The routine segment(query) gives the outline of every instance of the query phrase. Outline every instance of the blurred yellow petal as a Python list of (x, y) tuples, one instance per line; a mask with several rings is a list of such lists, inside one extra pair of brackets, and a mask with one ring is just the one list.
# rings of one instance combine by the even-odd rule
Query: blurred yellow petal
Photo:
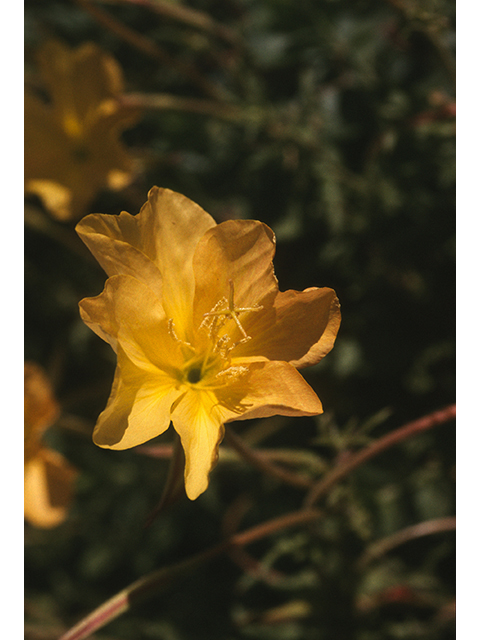
[(83, 44), (73, 51), (57, 40), (50, 40), (45, 43), (38, 53), (38, 60), (42, 76), (50, 92), (54, 106), (58, 111), (60, 115), (70, 114), (81, 122), (95, 117), (96, 110), (101, 102), (123, 92), (123, 82), (121, 69), (115, 60), (97, 45), (91, 42)]
[(60, 454), (48, 449), (43, 449), (38, 455), (25, 464), (24, 487), (24, 505), (25, 517), (32, 525), (43, 528), (57, 527), (65, 519), (73, 496), (73, 486), (77, 473)]
[(43, 369), (35, 363), (31, 362), (24, 362), (24, 415), (26, 448), (31, 447), (26, 445), (32, 438), (38, 440), (46, 429), (55, 422), (59, 414), (60, 409), (55, 397), (49, 380)]
[(57, 526), (65, 519), (72, 497), (72, 486), (77, 473), (60, 454), (47, 448), (42, 442), (41, 438), (46, 429), (51, 426), (58, 416), (60, 409), (47, 376), (40, 366), (31, 362), (26, 362), (24, 366), (24, 423), (25, 445), (24, 490), (24, 502), (25, 518), (34, 526), (47, 528)]
[(41, 79), (49, 97), (49, 103), (29, 89), (25, 93), (25, 191), (39, 196), (53, 216), (61, 220), (78, 219), (86, 210), (98, 192), (103, 188), (120, 189), (130, 183), (133, 177), (133, 162), (120, 139), (120, 132), (138, 120), (138, 112), (120, 105), (118, 98), (123, 90), (120, 68), (114, 59), (94, 44), (88, 43), (74, 50), (57, 41), (48, 41), (40, 50), (38, 56)]

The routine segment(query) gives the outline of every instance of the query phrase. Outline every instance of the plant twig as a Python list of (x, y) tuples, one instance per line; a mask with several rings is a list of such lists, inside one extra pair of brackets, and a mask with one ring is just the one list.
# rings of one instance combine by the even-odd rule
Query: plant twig
[(262, 453), (251, 448), (230, 428), (227, 428), (225, 432), (225, 441), (233, 448), (248, 462), (263, 472), (276, 478), (286, 483), (303, 489), (312, 487), (312, 481), (305, 476), (291, 472), (273, 463), (265, 457)]
[(456, 518), (452, 516), (429, 520), (407, 527), (371, 544), (362, 555), (358, 562), (358, 568), (362, 569), (373, 560), (375, 560), (387, 553), (396, 547), (410, 541), (424, 536), (456, 530)]
[(185, 495), (184, 482), (184, 473), (185, 460), (183, 448), (181, 444), (180, 437), (176, 434), (170, 458), (170, 465), (167, 478), (159, 504), (153, 510), (147, 519), (144, 527), (149, 527), (157, 516), (165, 509), (169, 507)]
[(307, 496), (304, 503), (306, 508), (310, 508), (316, 503), (319, 498), (325, 494), (340, 480), (368, 460), (376, 456), (385, 450), (398, 443), (416, 434), (453, 419), (456, 414), (456, 405), (451, 405), (443, 409), (430, 414), (403, 426), (375, 441), (349, 458), (346, 462), (335, 468), (317, 483), (313, 487)]
[(217, 99), (223, 99), (224, 93), (219, 87), (203, 76), (191, 65), (183, 62), (173, 57), (161, 47), (146, 37), (129, 27), (101, 8), (93, 5), (90, 0), (74, 0), (79, 5), (98, 22), (111, 31), (121, 39), (127, 42), (132, 46), (165, 65), (174, 69), (182, 75), (186, 77), (195, 85), (205, 93), (211, 97)]
[(102, 627), (128, 610), (136, 604), (150, 597), (158, 590), (170, 585), (175, 580), (189, 573), (198, 567), (229, 549), (246, 545), (284, 529), (312, 522), (321, 517), (322, 512), (316, 509), (292, 512), (260, 524), (245, 531), (232, 536), (228, 539), (210, 548), (174, 565), (160, 569), (140, 578), (107, 601), (64, 634), (58, 640), (83, 640)]
[(176, 21), (205, 32), (221, 39), (235, 46), (239, 46), (240, 42), (240, 38), (236, 32), (230, 28), (214, 20), (211, 16), (204, 12), (182, 5), (160, 0), (127, 0), (103, 0), (101, 1), (116, 4), (131, 4), (143, 7), (153, 11), (169, 19)]
[(250, 121), (253, 115), (251, 110), (241, 108), (235, 105), (215, 100), (210, 100), (195, 98), (189, 98), (160, 93), (152, 94), (130, 93), (124, 95), (118, 100), (123, 107), (138, 107), (144, 109), (152, 109), (166, 111), (177, 111), (191, 113), (195, 113), (235, 122)]
[[(292, 449), (273, 449), (261, 448), (261, 455), (266, 459), (273, 462), (278, 462), (290, 466), (308, 468), (313, 473), (323, 473), (328, 464), (311, 451)], [(164, 459), (168, 459), (172, 456), (173, 448), (171, 444), (146, 444), (135, 447), (134, 451), (139, 454), (154, 458)], [(219, 453), (219, 463), (226, 462), (237, 462), (239, 457), (238, 453), (226, 447), (221, 447)]]

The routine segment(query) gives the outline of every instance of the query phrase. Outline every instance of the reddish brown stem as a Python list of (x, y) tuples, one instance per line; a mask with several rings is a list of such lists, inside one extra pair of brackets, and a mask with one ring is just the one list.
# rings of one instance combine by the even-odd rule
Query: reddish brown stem
[(346, 462), (335, 468), (323, 478), (320, 482), (316, 483), (306, 498), (304, 504), (306, 508), (312, 507), (320, 497), (324, 495), (340, 480), (368, 460), (376, 456), (385, 450), (414, 435), (455, 418), (456, 412), (456, 406), (452, 405), (441, 410), (437, 411), (405, 425), (377, 440), (349, 458)]
[(261, 524), (246, 531), (236, 534), (225, 541), (175, 565), (155, 571), (141, 578), (114, 596), (61, 636), (60, 640), (83, 640), (129, 609), (133, 605), (146, 599), (160, 588), (170, 584), (176, 579), (189, 573), (198, 566), (232, 548), (246, 545), (276, 532), (290, 527), (308, 523), (317, 519), (323, 514), (318, 510), (312, 509), (290, 513)]
[(172, 68), (182, 75), (186, 77), (194, 84), (209, 96), (216, 99), (222, 99), (223, 93), (220, 89), (197, 71), (197, 69), (173, 57), (166, 51), (158, 45), (146, 37), (129, 27), (101, 8), (93, 5), (89, 0), (76, 0), (77, 3), (98, 22), (111, 31), (118, 37), (145, 54), (159, 61), (160, 63)]
[(456, 518), (452, 516), (429, 520), (407, 527), (389, 536), (375, 542), (365, 551), (358, 562), (358, 566), (361, 570), (370, 562), (382, 556), (398, 546), (415, 539), (429, 535), (456, 530)]
[(132, 4), (146, 8), (155, 12), (164, 17), (203, 31), (226, 41), (234, 45), (238, 45), (240, 39), (236, 32), (221, 23), (217, 22), (206, 13), (186, 6), (170, 2), (163, 2), (160, 0), (114, 0), (118, 3)]
[(231, 429), (227, 428), (225, 432), (225, 441), (233, 448), (248, 462), (263, 472), (276, 478), (290, 485), (305, 489), (312, 487), (312, 481), (307, 477), (288, 471), (269, 461), (262, 453), (251, 448)]

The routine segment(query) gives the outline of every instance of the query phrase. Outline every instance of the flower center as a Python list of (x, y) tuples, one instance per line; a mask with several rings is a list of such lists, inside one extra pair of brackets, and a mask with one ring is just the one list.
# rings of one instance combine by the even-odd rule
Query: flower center
[(201, 368), (195, 367), (191, 369), (190, 369), (187, 374), (187, 381), (192, 384), (196, 384), (197, 383), (201, 380), (202, 376), (202, 372)]
[[(190, 385), (198, 385), (203, 389), (217, 389), (231, 383), (233, 379), (246, 373), (246, 368), (242, 366), (231, 366), (231, 353), (234, 348), (251, 339), (239, 319), (240, 314), (259, 311), (264, 307), (257, 305), (250, 307), (236, 307), (234, 300), (234, 288), (233, 281), (229, 279), (229, 295), (219, 300), (214, 306), (211, 311), (205, 314), (199, 328), (204, 331), (203, 336), (201, 332), (197, 335), (199, 339), (198, 344), (194, 345), (179, 338), (176, 334), (173, 319), (169, 320), (168, 326), (170, 335), (181, 348), (185, 359), (182, 373), (179, 378), (179, 382)], [(234, 336), (237, 328), (241, 335), (240, 340), (235, 341)]]

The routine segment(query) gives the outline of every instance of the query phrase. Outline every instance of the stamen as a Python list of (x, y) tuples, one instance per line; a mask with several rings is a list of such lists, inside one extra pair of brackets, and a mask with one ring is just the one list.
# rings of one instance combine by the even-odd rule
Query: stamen
[(180, 339), (176, 333), (173, 319), (169, 318), (171, 319), (168, 319), (168, 331), (173, 340), (182, 346), (186, 347), (195, 352), (195, 348), (190, 343)]
[(215, 377), (220, 380), (225, 379), (226, 382), (245, 374), (249, 371), (247, 367), (241, 365), (237, 366), (232, 366), (217, 373)]
[[(204, 318), (213, 317), (222, 317), (226, 318), (228, 317), (232, 319), (243, 336), (243, 342), (250, 338), (243, 327), (238, 317), (239, 314), (245, 312), (252, 312), (261, 310), (264, 307), (260, 305), (256, 305), (252, 307), (235, 307), (234, 298), (234, 285), (233, 280), (229, 279), (229, 295), (228, 299), (222, 298), (214, 307), (210, 312), (204, 314)], [(218, 309), (216, 307), (222, 306), (227, 305), (226, 308)], [(216, 327), (217, 332), (219, 327)]]
[(215, 349), (221, 356), (221, 357), (225, 358), (228, 351), (228, 344), (231, 340), (229, 336), (226, 334), (219, 338), (215, 344)]

